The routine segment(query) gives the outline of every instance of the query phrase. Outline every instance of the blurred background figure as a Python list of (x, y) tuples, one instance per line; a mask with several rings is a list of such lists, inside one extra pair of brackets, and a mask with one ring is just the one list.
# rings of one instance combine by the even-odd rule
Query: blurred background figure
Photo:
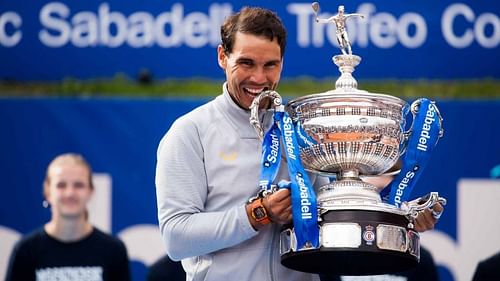
[[(474, 273), (473, 280), (474, 281), (500, 280), (500, 251), (492, 256), (489, 257), (483, 260), (478, 263)], [(492, 178), (500, 179), (500, 164), (492, 168), (490, 174)]]
[(181, 262), (172, 261), (167, 255), (165, 255), (150, 266), (148, 271), (146, 281), (186, 281), (186, 275), (181, 263)]
[(478, 263), (473, 277), (473, 281), (481, 281), (496, 280), (500, 280), (500, 252), (498, 252), (498, 253)]
[(23, 281), (84, 280), (88, 281), (109, 280), (130, 280), (129, 262), (125, 246), (120, 240), (102, 232), (89, 223), (88, 218), (87, 204), (93, 195), (92, 172), (91, 167), (81, 155), (75, 154), (64, 154), (56, 157), (48, 166), (43, 188), (44, 206), (51, 208), (51, 220), (41, 228), (23, 237), (15, 246), (10, 259), (6, 281)]

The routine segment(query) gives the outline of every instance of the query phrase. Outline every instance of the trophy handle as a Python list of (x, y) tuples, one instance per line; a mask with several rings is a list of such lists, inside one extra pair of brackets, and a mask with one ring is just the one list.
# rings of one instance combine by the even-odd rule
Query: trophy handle
[(282, 104), (282, 99), (278, 92), (271, 90), (261, 92), (258, 96), (257, 95), (254, 99), (250, 107), (251, 112), (250, 117), (250, 123), (256, 131), (258, 136), (261, 141), (263, 140), (264, 132), (263, 127), (259, 119), (259, 111), (260, 103), (262, 99), (268, 97), (272, 98), (273, 103), (275, 111), (284, 111), (284, 107)]
[[(408, 141), (410, 137), (413, 132), (413, 130), (415, 118), (420, 108), (423, 99), (419, 98), (412, 103), (410, 107), (410, 110), (413, 116), (412, 121), (412, 123), (410, 127), (407, 131), (403, 132), (403, 137), (402, 144), (400, 148), (400, 155), (404, 154), (406, 151), (408, 143)], [(437, 115), (440, 129), (438, 137), (435, 144), (433, 145), (437, 145), (438, 140), (444, 135), (444, 130), (442, 124), (443, 119), (437, 106), (436, 106), (434, 101), (431, 101), (432, 105), (433, 105)]]
[(406, 151), (409, 139), (413, 131), (414, 124), (415, 118), (421, 103), (421, 99), (417, 99), (412, 103), (410, 107), (410, 111), (412, 115), (412, 122), (410, 128), (406, 131), (403, 132), (403, 135), (399, 153), (401, 153), (398, 155), (403, 155)]
[(438, 192), (430, 192), (429, 194), (408, 202), (403, 202), (401, 208), (406, 211), (407, 215), (411, 220), (415, 220), (418, 215), (418, 213), (428, 208), (432, 208), (437, 202), (444, 206), (447, 202), (446, 198), (439, 196)]

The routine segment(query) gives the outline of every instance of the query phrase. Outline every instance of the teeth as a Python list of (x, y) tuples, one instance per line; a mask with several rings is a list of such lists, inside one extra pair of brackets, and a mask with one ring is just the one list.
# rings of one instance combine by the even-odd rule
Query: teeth
[(258, 94), (264, 90), (264, 88), (255, 89), (249, 88), (245, 88), (245, 90), (253, 94)]

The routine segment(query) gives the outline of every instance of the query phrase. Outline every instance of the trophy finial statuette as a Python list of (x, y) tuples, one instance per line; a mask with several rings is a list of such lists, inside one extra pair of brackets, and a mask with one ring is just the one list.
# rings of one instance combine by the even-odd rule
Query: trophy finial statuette
[(361, 61), (361, 57), (352, 54), (352, 49), (346, 28), (346, 22), (349, 17), (359, 17), (364, 18), (364, 15), (357, 13), (346, 14), (344, 5), (339, 5), (337, 14), (328, 18), (319, 18), (318, 14), (319, 14), (320, 7), (318, 2), (312, 2), (312, 8), (315, 15), (315, 21), (319, 23), (331, 23), (335, 24), (336, 30), (336, 37), (340, 50), (341, 48), (342, 55), (337, 55), (332, 58), (334, 63), (339, 69), (341, 76), (336, 80), (335, 86), (337, 91), (350, 91), (357, 90), (358, 85), (356, 79), (352, 76), (352, 72), (354, 72), (355, 68)]
[(337, 41), (341, 50), (344, 55), (352, 55), (352, 49), (351, 45), (346, 28), (346, 22), (348, 18), (353, 17), (359, 17), (364, 18), (364, 15), (358, 13), (354, 13), (346, 14), (345, 9), (343, 5), (339, 5), (337, 14), (331, 17), (327, 18), (319, 18), (318, 15), (320, 7), (318, 2), (313, 2), (312, 7), (315, 14), (315, 21), (321, 23), (331, 23), (335, 24), (336, 28), (336, 33)]

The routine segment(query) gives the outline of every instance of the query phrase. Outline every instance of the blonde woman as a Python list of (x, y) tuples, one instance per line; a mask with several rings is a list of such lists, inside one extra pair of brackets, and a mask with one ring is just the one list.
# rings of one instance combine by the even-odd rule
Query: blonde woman
[(64, 154), (56, 157), (48, 166), (43, 190), (45, 201), (51, 208), (51, 220), (40, 229), (24, 237), (16, 245), (11, 255), (6, 281), (26, 281), (35, 280), (39, 281), (58, 280), (86, 281), (123, 280), (130, 280), (130, 273), (127, 253), (123, 242), (99, 230), (88, 221), (87, 204), (93, 195), (92, 172), (91, 167), (81, 155), (75, 154)]

